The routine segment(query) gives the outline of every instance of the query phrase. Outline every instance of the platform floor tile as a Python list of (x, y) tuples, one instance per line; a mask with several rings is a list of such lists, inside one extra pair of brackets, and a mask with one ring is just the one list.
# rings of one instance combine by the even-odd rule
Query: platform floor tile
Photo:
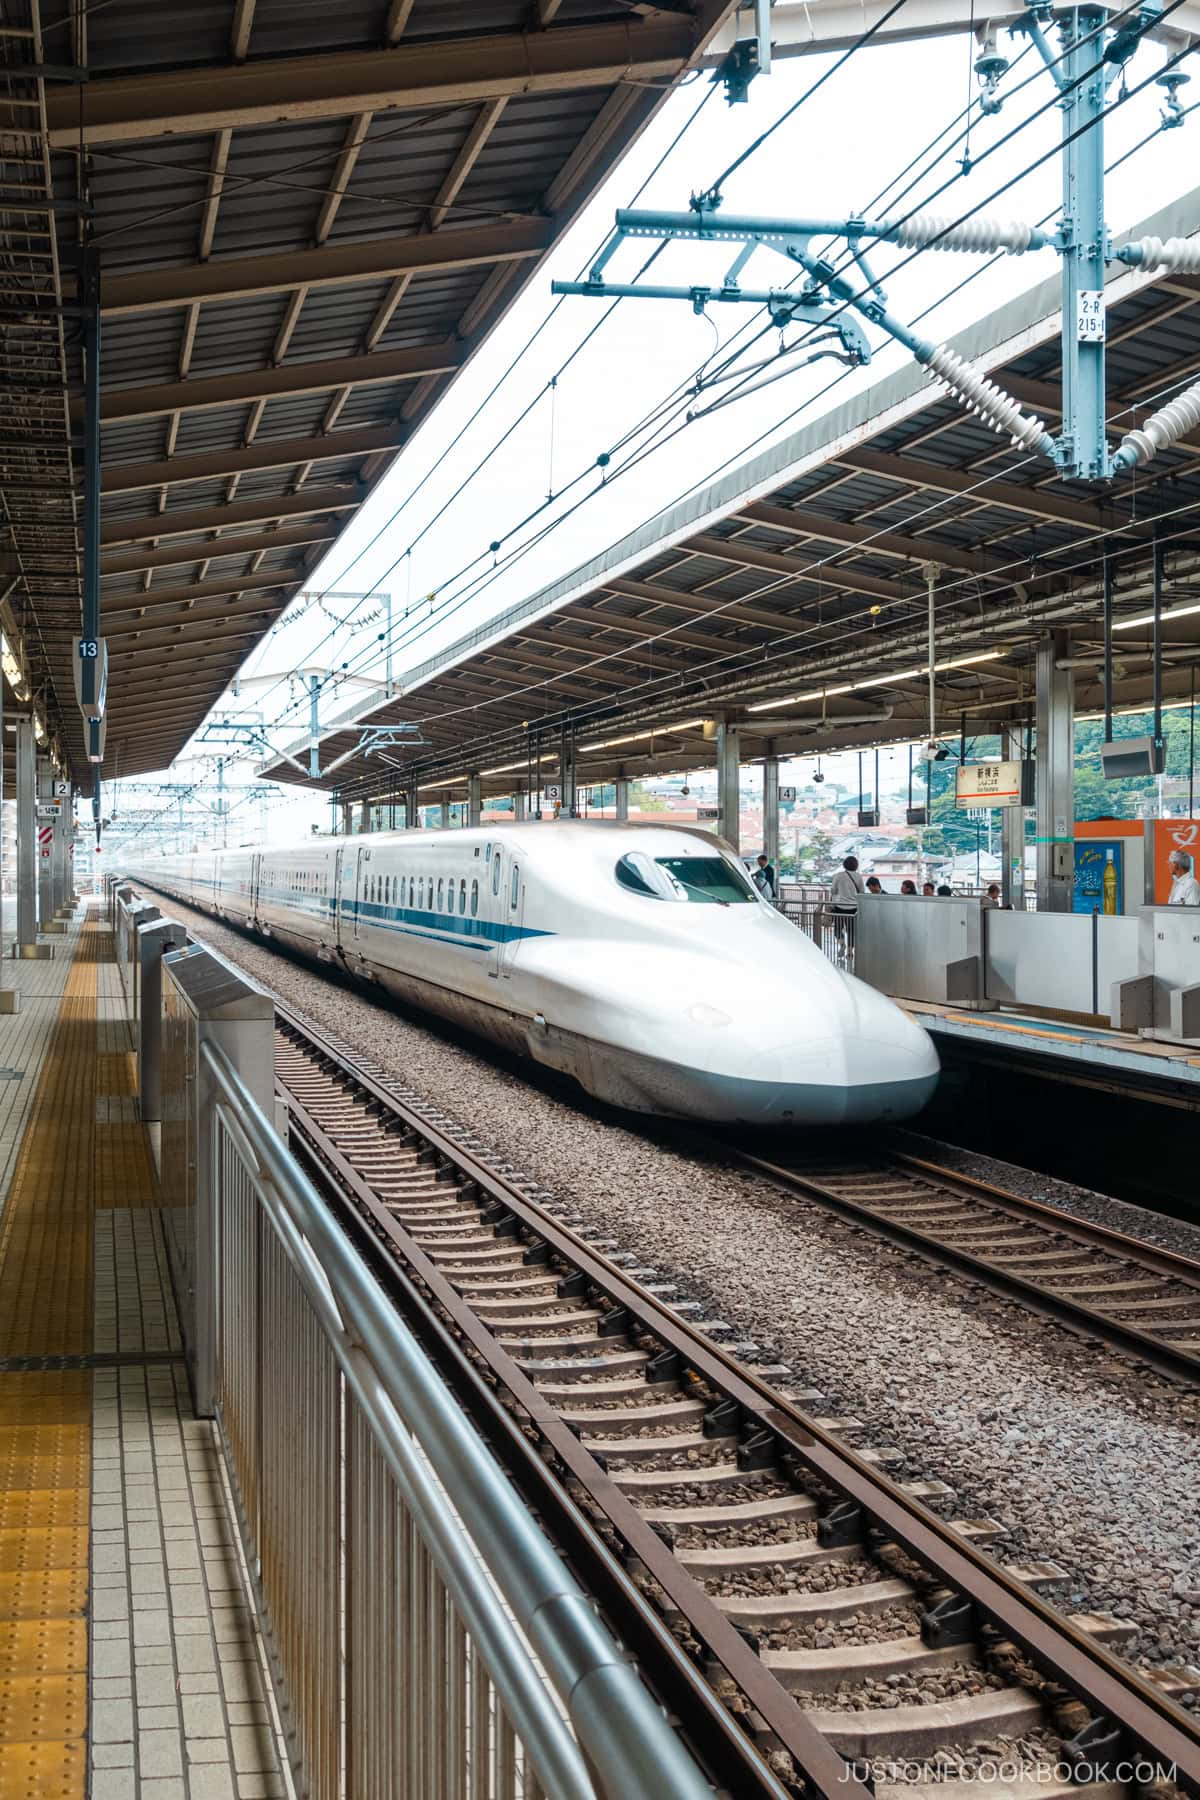
[(0, 1021), (0, 1800), (264, 1800), (291, 1792), (281, 1771), (280, 1740), (212, 1427), (192, 1414), (151, 1162), (140, 1126), (131, 1117), (136, 1074), (110, 935), (96, 914), (80, 910), (51, 962), (6, 963), (0, 983), (21, 987), (23, 1010)]

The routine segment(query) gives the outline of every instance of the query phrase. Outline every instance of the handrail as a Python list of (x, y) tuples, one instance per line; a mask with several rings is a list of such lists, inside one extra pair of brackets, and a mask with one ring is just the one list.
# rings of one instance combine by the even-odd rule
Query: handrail
[[(485, 1654), (495, 1685), (547, 1791), (566, 1800), (591, 1800), (594, 1790), (588, 1769), (611, 1800), (711, 1799), (713, 1790), (559, 1558), (467, 1422), (417, 1343), (333, 1221), (311, 1182), (291, 1157), (220, 1047), (206, 1040), (199, 1051), (229, 1110), (224, 1115), (257, 1169), (263, 1207), (330, 1341), (333, 1351), (467, 1624)], [(527, 1649), (470, 1548), (455, 1529), (444, 1502), (448, 1497), (534, 1654), (541, 1661), (566, 1710), (579, 1744), (533, 1669)], [(426, 1460), (443, 1486), (444, 1496), (429, 1476)]]

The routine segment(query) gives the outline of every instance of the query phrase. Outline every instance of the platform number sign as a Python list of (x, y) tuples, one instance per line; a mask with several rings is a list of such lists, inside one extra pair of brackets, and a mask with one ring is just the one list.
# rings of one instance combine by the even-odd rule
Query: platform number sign
[(545, 801), (551, 804), (556, 804), (562, 801), (562, 790), (560, 784), (547, 784), (543, 791), (543, 797)]
[(778, 791), (778, 797), (781, 804), (795, 803), (797, 795), (797, 790), (795, 786), (781, 786)]
[(1077, 340), (1082, 343), (1101, 343), (1105, 341), (1106, 325), (1103, 290), (1081, 290), (1077, 295), (1076, 318), (1076, 330)]
[(98, 657), (100, 652), (100, 643), (98, 639), (79, 638), (78, 643), (78, 652), (81, 660), (92, 660)]

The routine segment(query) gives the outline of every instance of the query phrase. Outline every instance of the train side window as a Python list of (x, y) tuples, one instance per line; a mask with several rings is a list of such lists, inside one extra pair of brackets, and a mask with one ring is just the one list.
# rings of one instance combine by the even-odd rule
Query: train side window
[(441, 911), (444, 901), (444, 878), (439, 877), (437, 884), (437, 908)]
[(455, 884), (453, 878), (449, 878), (447, 885), (446, 909), (451, 915), (454, 911), (455, 897)]
[(476, 917), (478, 912), (479, 890), (479, 883), (477, 878), (472, 881), (471, 894), (470, 913), (472, 918)]
[(460, 916), (466, 912), (467, 888), (466, 879), (461, 879), (459, 886), (458, 911)]
[(492, 891), (493, 895), (498, 894), (500, 885), (501, 875), (501, 859), (498, 848), (493, 862), (492, 875)]
[(519, 867), (514, 864), (510, 889), (510, 907), (515, 909), (518, 903), (520, 888), (520, 874)]

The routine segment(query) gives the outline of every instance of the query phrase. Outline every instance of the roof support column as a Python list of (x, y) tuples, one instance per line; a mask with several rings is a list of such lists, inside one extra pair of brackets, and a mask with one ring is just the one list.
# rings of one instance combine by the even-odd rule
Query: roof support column
[(341, 826), (341, 835), (347, 837), (353, 834), (353, 807), (352, 802), (342, 801), (340, 806)]
[(452, 824), (452, 798), (449, 792), (442, 792), (439, 813), (439, 827), (447, 830)]
[(615, 818), (618, 823), (627, 823), (629, 814), (630, 781), (622, 769), (615, 780)]
[(525, 822), (527, 815), (527, 796), (524, 790), (514, 792), (512, 797), (514, 822), (519, 823)]
[(769, 742), (763, 766), (762, 848), (772, 868), (776, 871), (776, 881), (778, 885), (779, 837), (779, 758), (773, 742)]
[[(1020, 806), (1004, 807), (1001, 815), (1002, 905), (1015, 911), (1025, 911), (1025, 891), (1024, 878), (1026, 835), (1025, 810)], [(1006, 727), (1002, 734), (1002, 759), (1019, 762), (1023, 755), (1023, 728), (1019, 724)]]
[(1062, 913), (1072, 911), (1074, 876), (1074, 671), (1058, 666), (1069, 654), (1069, 636), (1055, 631), (1039, 641), (1036, 654), (1036, 823), (1038, 911)]
[(417, 787), (414, 783), (405, 790), (404, 804), (405, 808), (405, 829), (410, 830), (416, 830), (420, 828), (420, 818)]
[(16, 729), (16, 779), (17, 801), (16, 835), (17, 857), (17, 930), (14, 954), (25, 957), (49, 954), (48, 947), (39, 947), (37, 940), (37, 868), (35, 746), (32, 719), (26, 717), (18, 719)]
[(739, 730), (736, 724), (721, 719), (717, 729), (718, 833), (736, 852), (740, 849), (740, 753)]
[(577, 797), (574, 731), (565, 725), (560, 736), (559, 778), (561, 794), (560, 806), (562, 815), (569, 818), (577, 817)]
[(54, 916), (60, 916), (66, 909), (67, 887), (68, 833), (69, 817), (65, 809), (70, 802), (63, 802), (64, 810), (53, 822), (53, 831), (51, 843), (51, 894)]
[(364, 800), (360, 803), (359, 816), (359, 834), (368, 834), (371, 828), (370, 819), (370, 806), (368, 801)]
[[(45, 932), (54, 918), (56, 909), (53, 894), (52, 867), (53, 827), (48, 818), (42, 818), (39, 813), (34, 831), (38, 837), (37, 873), (39, 930)], [(47, 802), (53, 797), (53, 772), (49, 757), (38, 755), (36, 759), (36, 789), (38, 802)], [(40, 840), (40, 829), (49, 825), (50, 837), (44, 845)]]
[(471, 773), (468, 779), (467, 817), (466, 824), (472, 828), (477, 828), (481, 825), (482, 798), (481, 777), (479, 772)]
[[(3, 681), (0, 679), (0, 909), (3, 904), (2, 898), (4, 882), (4, 839), (3, 816), (4, 786), (3, 750), (5, 742), (3, 712)], [(20, 1011), (20, 990), (10, 986), (2, 986), (0, 990), (0, 1013), (12, 1014)], [(4, 944), (3, 916), (0, 910), (0, 958), (3, 958)]]

